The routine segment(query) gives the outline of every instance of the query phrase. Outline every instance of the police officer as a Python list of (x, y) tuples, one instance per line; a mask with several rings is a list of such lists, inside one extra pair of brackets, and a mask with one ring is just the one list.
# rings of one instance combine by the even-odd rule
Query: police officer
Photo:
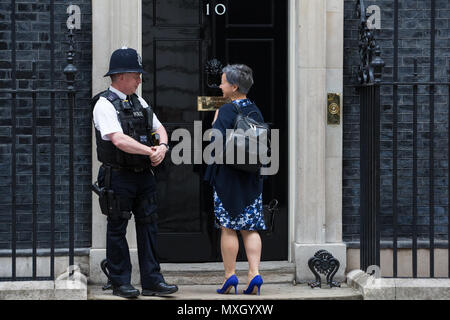
[[(158, 166), (163, 160), (168, 150), (168, 137), (165, 129), (144, 99), (135, 93), (141, 82), (141, 73), (147, 73), (143, 70), (141, 58), (134, 49), (123, 47), (111, 55), (109, 70), (105, 77), (110, 75), (112, 83), (109, 89), (93, 97), (93, 118), (96, 131), (96, 139), (98, 159), (102, 164), (98, 176), (98, 185), (102, 191), (99, 201), (103, 214), (107, 215), (107, 235), (106, 264), (114, 295), (129, 298), (136, 297), (141, 293), (131, 285), (131, 266), (129, 250), (126, 238), (126, 228), (133, 213), (136, 225), (138, 254), (142, 291), (142, 295), (166, 295), (178, 291), (177, 285), (168, 285), (160, 272), (160, 267), (156, 251), (157, 216), (156, 189), (156, 182), (152, 167)], [(156, 133), (160, 138), (160, 143), (155, 143)]]

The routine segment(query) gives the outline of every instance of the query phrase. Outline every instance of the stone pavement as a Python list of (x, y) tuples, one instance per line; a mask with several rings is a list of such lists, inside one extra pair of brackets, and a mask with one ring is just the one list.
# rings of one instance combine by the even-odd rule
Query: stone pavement
[[(264, 281), (261, 291), (261, 296), (254, 295), (250, 296), (245, 295), (241, 292), (246, 288), (247, 282), (248, 262), (236, 262), (236, 274), (239, 279), (238, 294), (234, 296), (234, 289), (232, 289), (233, 294), (221, 295), (216, 293), (216, 289), (224, 282), (223, 264), (215, 262), (211, 263), (161, 263), (161, 270), (167, 283), (178, 285), (180, 291), (168, 297), (149, 297), (139, 296), (139, 299), (153, 299), (190, 300), (296, 300), (323, 299), (343, 299), (348, 300), (363, 299), (358, 290), (347, 286), (345, 279), (335, 279), (341, 282), (341, 287), (330, 289), (322, 280), (322, 288), (311, 289), (306, 283), (294, 285), (295, 271), (295, 264), (284, 261), (263, 261), (260, 265), (260, 271)], [(102, 286), (106, 281), (106, 276), (97, 274), (93, 279), (102, 279), (102, 283), (96, 283), (92, 281), (88, 284), (88, 300), (122, 300), (122, 298), (112, 295), (112, 290), (103, 291)], [(132, 283), (141, 291), (138, 272), (132, 272)]]
[[(245, 284), (238, 286), (238, 294), (234, 296), (234, 289), (232, 294), (222, 295), (215, 293), (219, 285), (179, 285), (179, 291), (166, 297), (150, 297), (138, 296), (138, 300), (226, 300), (362, 300), (362, 295), (357, 291), (347, 286), (346, 283), (342, 283), (340, 288), (330, 288), (324, 285), (320, 288), (311, 289), (307, 284), (298, 284), (294, 286), (292, 283), (276, 283), (272, 284), (263, 284), (260, 296), (254, 295), (248, 296), (241, 293), (245, 288)], [(113, 295), (111, 290), (103, 291), (101, 285), (88, 285), (88, 300), (127, 300)], [(142, 287), (136, 286), (140, 291)]]

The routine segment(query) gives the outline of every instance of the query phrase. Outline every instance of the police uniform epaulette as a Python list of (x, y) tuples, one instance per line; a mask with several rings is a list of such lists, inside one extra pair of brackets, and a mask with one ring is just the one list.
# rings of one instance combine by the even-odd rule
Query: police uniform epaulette
[(108, 90), (107, 93), (106, 99), (111, 102), (116, 101), (114, 100), (119, 99), (118, 95), (113, 92)]

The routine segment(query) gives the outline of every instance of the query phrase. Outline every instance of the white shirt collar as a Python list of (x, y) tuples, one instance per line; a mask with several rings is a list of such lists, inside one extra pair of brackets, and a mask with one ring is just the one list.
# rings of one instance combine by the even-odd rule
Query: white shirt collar
[(128, 96), (112, 86), (110, 86), (109, 89), (111, 91), (118, 95), (119, 98), (123, 100), (125, 100), (127, 97)]

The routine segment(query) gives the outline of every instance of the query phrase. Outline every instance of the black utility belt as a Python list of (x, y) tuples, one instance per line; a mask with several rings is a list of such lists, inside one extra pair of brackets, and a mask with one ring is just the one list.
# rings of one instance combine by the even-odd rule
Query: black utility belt
[(109, 165), (104, 164), (101, 166), (106, 167), (110, 167), (112, 171), (123, 171), (139, 173), (144, 172), (151, 172), (153, 175), (153, 172), (151, 168), (149, 167), (141, 168), (125, 167)]

